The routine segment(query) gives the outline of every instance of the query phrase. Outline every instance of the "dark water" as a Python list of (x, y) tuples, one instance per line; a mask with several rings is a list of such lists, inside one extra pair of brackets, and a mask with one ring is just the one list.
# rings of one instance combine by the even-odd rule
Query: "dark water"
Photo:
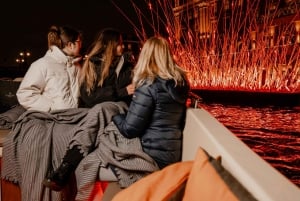
[(199, 106), (207, 110), (218, 120), (222, 123), (235, 134), (255, 152), (277, 169), (291, 181), (299, 187), (300, 187), (300, 106), (286, 107), (279, 107), (271, 106), (257, 107), (233, 105), (214, 103), (200, 103)]

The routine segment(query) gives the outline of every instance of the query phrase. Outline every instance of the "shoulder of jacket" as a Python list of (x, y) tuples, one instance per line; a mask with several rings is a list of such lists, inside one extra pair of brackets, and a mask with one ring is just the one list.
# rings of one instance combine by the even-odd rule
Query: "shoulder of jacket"
[(149, 94), (147, 95), (151, 94), (151, 96), (155, 96), (153, 95), (156, 94), (158, 90), (158, 85), (157, 87), (155, 83), (146, 83), (136, 89), (137, 94), (138, 93), (141, 93), (146, 95)]
[(42, 57), (31, 63), (30, 68), (33, 69), (39, 69), (44, 68), (49, 65), (49, 59), (44, 56), (45, 57)]

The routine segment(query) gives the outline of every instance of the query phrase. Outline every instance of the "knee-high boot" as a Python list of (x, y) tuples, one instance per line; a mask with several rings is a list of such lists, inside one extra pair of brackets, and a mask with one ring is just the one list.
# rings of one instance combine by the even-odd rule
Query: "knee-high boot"
[(80, 162), (83, 158), (83, 154), (82, 154), (77, 146), (76, 146), (71, 149), (68, 149), (64, 157), (62, 162), (58, 168), (48, 176), (44, 179), (43, 184), (44, 185), (52, 190), (57, 191), (61, 191), (66, 185), (72, 174), (75, 170)]

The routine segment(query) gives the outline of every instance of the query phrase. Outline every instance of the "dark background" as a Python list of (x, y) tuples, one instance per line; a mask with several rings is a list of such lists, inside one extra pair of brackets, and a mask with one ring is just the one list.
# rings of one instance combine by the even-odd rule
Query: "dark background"
[[(47, 34), (48, 30), (51, 25), (69, 25), (82, 31), (83, 33), (83, 45), (85, 49), (94, 38), (97, 32), (103, 28), (108, 27), (113, 27), (128, 35), (135, 35), (134, 27), (138, 26), (137, 14), (132, 2), (142, 10), (146, 12), (147, 5), (145, 0), (53, 0), (43, 1), (33, 0), (21, 1), (12, 0), (1, 3), (0, 12), (0, 67), (17, 65), (15, 60), (20, 52), (26, 50), (31, 52), (31, 56), (28, 60), (29, 64), (38, 58), (44, 55), (47, 49)], [(130, 23), (128, 19), (133, 20)]]

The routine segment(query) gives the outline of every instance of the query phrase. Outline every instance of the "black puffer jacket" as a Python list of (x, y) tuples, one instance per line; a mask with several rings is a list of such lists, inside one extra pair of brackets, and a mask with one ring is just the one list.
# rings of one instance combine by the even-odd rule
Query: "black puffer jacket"
[(94, 56), (89, 59), (95, 64), (95, 70), (97, 74), (97, 79), (94, 84), (94, 88), (89, 95), (86, 89), (86, 85), (84, 82), (80, 87), (80, 107), (92, 107), (97, 104), (106, 101), (124, 101), (129, 105), (133, 96), (128, 95), (126, 87), (132, 82), (132, 70), (135, 65), (124, 57), (121, 57), (122, 61), (122, 66), (117, 76), (116, 69), (120, 60), (118, 59), (110, 65), (109, 74), (105, 79), (102, 86), (97, 86), (100, 76), (102, 72), (102, 61), (100, 57)]
[(189, 88), (188, 84), (183, 87), (174, 87), (174, 80), (165, 80), (158, 78), (152, 84), (148, 85), (146, 84), (136, 89), (128, 111), (127, 115), (118, 115), (113, 117), (114, 122), (122, 134), (128, 138), (140, 137), (143, 149), (147, 153), (156, 161), (160, 168), (162, 168), (170, 164), (181, 160), (182, 146), (182, 132), (185, 124), (186, 108), (186, 102), (188, 95)]

